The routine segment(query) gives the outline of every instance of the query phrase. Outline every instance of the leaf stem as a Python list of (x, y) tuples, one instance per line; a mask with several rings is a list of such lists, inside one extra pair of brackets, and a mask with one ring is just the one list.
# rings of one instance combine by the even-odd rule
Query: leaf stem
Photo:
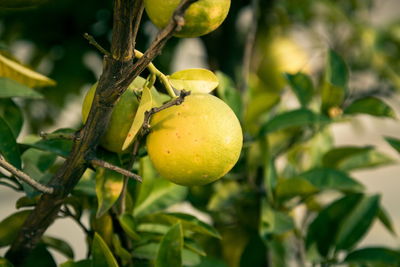
[[(173, 98), (177, 98), (177, 96), (169, 81), (167, 76), (163, 74), (160, 70), (157, 69), (153, 63), (149, 63), (149, 64), (147, 67), (148, 70), (158, 78), (160, 79), (160, 81), (164, 86), (170, 97), (171, 96)], [(139, 59), (143, 57), (144, 55), (143, 53), (137, 50), (134, 50), (135, 57)]]

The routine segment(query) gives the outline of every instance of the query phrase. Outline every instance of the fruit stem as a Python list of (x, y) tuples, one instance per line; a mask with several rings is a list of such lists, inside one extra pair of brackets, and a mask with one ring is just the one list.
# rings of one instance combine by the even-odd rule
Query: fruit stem
[[(174, 90), (168, 80), (167, 76), (157, 69), (153, 63), (149, 63), (148, 67), (147, 65), (148, 70), (158, 78), (159, 78), (161, 82), (164, 86), (170, 97), (175, 98), (177, 98), (177, 95), (176, 95)], [(141, 52), (135, 49), (134, 52), (136, 58), (138, 59), (142, 58), (144, 54)]]

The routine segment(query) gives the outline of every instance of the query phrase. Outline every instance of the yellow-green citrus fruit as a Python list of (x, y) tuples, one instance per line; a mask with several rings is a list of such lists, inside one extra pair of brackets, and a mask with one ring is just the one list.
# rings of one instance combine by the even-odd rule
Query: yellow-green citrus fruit
[(193, 94), (186, 97), (181, 105), (171, 107), (155, 114), (151, 121), (151, 131), (147, 138), (147, 151), (154, 166), (161, 176), (177, 184), (189, 186), (206, 184), (221, 178), (236, 164), (241, 151), (243, 139), (241, 126), (236, 116), (229, 106), (217, 97), (207, 94)]
[[(191, 5), (186, 12), (184, 17), (185, 21), (185, 24), (179, 32), (174, 36), (181, 37), (196, 37), (204, 35), (213, 31), (220, 26), (225, 19), (229, 11), (231, 0), (199, 0)], [(166, 26), (172, 17), (174, 11), (180, 2), (180, 0), (145, 0), (145, 9), (150, 19), (157, 27), (162, 28)]]
[[(143, 77), (137, 77), (134, 81), (120, 98), (118, 103), (115, 106), (107, 129), (101, 140), (101, 146), (110, 151), (118, 153), (122, 153), (122, 146), (134, 119), (138, 105), (138, 101), (134, 91), (140, 88), (142, 88), (146, 81)], [(82, 118), (84, 124), (87, 119), (93, 100), (97, 83), (92, 86), (85, 96), (82, 108)]]
[(306, 51), (292, 39), (285, 36), (279, 36), (281, 37), (276, 37), (266, 40), (267, 45), (261, 61), (258, 72), (258, 75), (262, 81), (269, 85), (270, 89), (276, 90), (280, 90), (284, 87), (286, 83), (283, 77), (283, 72), (294, 74), (300, 71), (306, 73), (310, 73), (310, 65), (309, 67), (310, 58)]

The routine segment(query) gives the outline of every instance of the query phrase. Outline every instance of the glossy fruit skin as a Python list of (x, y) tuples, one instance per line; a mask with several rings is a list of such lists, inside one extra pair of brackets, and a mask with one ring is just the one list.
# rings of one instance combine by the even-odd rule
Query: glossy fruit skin
[(147, 151), (154, 166), (161, 176), (177, 184), (188, 186), (203, 185), (214, 181), (225, 175), (236, 163), (240, 155), (243, 139), (241, 126), (235, 114), (226, 103), (214, 96), (207, 94), (192, 94), (187, 97), (181, 105), (171, 107), (155, 114), (151, 121), (151, 131), (147, 138)]
[[(122, 146), (133, 121), (139, 104), (136, 95), (134, 91), (139, 89), (145, 84), (146, 80), (141, 77), (137, 77), (134, 81), (120, 98), (118, 102), (115, 106), (107, 129), (100, 142), (101, 146), (110, 151), (118, 153), (123, 153)], [(84, 124), (87, 119), (92, 103), (97, 85), (97, 83), (90, 88), (85, 97), (82, 107), (82, 118)]]
[[(180, 37), (191, 38), (201, 36), (211, 32), (220, 26), (227, 16), (229, 11), (231, 0), (200, 0), (192, 4), (185, 13), (185, 24), (183, 27), (175, 36)], [(150, 19), (157, 27), (162, 28), (166, 26), (172, 17), (174, 11), (181, 0), (145, 0), (145, 9)]]

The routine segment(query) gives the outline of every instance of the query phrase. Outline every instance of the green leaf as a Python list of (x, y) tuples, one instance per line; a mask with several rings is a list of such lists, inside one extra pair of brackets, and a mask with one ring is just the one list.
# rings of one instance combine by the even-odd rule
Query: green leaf
[(395, 113), (393, 109), (381, 99), (373, 97), (366, 97), (364, 98), (358, 99), (353, 102), (347, 107), (344, 110), (344, 114), (366, 114), (378, 117), (386, 117), (393, 118), (395, 117)]
[[(39, 140), (39, 142), (37, 137), (28, 137), (22, 142), (23, 144), (40, 150), (47, 151), (51, 152), (62, 157), (67, 157), (69, 154), (72, 148), (73, 143), (71, 140), (59, 139)], [(67, 129), (59, 129), (53, 132), (54, 133), (72, 134), (76, 131), (75, 130), (65, 128)]]
[(13, 264), (10, 264), (12, 263), (7, 260), (7, 259), (0, 257), (0, 266), (3, 267), (13, 267)]
[(368, 168), (375, 167), (392, 163), (393, 160), (369, 146), (365, 147), (359, 147), (346, 146), (342, 147), (335, 148), (329, 151), (324, 155), (322, 160), (324, 166), (341, 170), (348, 171), (356, 169)]
[[(34, 149), (27, 149), (23, 154), (21, 158), (24, 163), (23, 171), (33, 178), (38, 182), (43, 184), (47, 184), (53, 175), (47, 170), (53, 165), (55, 161), (57, 156), (51, 153), (38, 150)], [(21, 182), (23, 187), (24, 191), (28, 197), (33, 198), (41, 193), (35, 189), (25, 182)]]
[(279, 199), (284, 200), (299, 196), (300, 197), (302, 197), (310, 195), (319, 192), (319, 189), (307, 180), (302, 178), (290, 178), (288, 179), (280, 179), (278, 182), (276, 189), (276, 197)]
[(193, 252), (201, 256), (205, 257), (206, 255), (206, 254), (205, 250), (201, 247), (200, 246), (196, 241), (191, 239), (186, 239), (185, 237), (184, 243), (184, 247)]
[(9, 216), (2, 221), (0, 223), (0, 247), (3, 247), (11, 244), (17, 236), (23, 224), (28, 217), (31, 211), (29, 210), (24, 210), (15, 213)]
[[(123, 189), (124, 177), (123, 175), (114, 171), (101, 167), (96, 167), (96, 173), (95, 177), (96, 181), (96, 193), (98, 201), (98, 207), (96, 217), (98, 218), (105, 214), (115, 203), (118, 199)], [(119, 159), (115, 159), (107, 162), (115, 163)]]
[(221, 239), (221, 237), (217, 230), (193, 216), (188, 214), (180, 213), (155, 213), (157, 214), (152, 214), (144, 216), (138, 219), (139, 223), (155, 223), (162, 224), (173, 225), (179, 222), (182, 226), (185, 231), (187, 230), (201, 234), (208, 235), (217, 238)]
[(31, 198), (24, 196), (18, 199), (16, 203), (16, 208), (19, 209), (25, 207), (31, 207), (36, 205), (40, 197), (39, 194), (38, 196)]
[(400, 152), (400, 140), (396, 138), (392, 137), (385, 137), (385, 139), (399, 154)]
[(22, 155), (22, 159), (24, 163), (24, 164), (29, 163), (35, 166), (40, 172), (44, 172), (48, 170), (55, 162), (58, 156), (54, 154), (46, 151), (42, 151), (35, 149), (27, 149)]
[(170, 229), (162, 239), (159, 247), (155, 263), (155, 267), (167, 267), (172, 266), (177, 267), (182, 266), (182, 259), (183, 239), (183, 235), (182, 224), (178, 223), (173, 225)]
[(124, 213), (126, 214), (122, 214), (118, 219), (120, 223), (121, 226), (127, 235), (134, 240), (139, 240), (140, 238), (140, 237), (136, 232), (135, 228), (135, 224), (134, 217), (130, 214)]
[(183, 90), (190, 91), (193, 93), (209, 93), (214, 90), (218, 86), (219, 82), (217, 76), (212, 72), (206, 69), (195, 68), (193, 69), (188, 69), (176, 72), (169, 76), (168, 78), (173, 87), (179, 90)]
[(160, 178), (156, 172), (148, 156), (140, 159), (140, 174), (143, 179), (143, 183), (140, 186), (138, 197), (136, 201), (133, 216), (141, 216), (163, 210), (168, 207), (185, 199), (187, 192), (187, 187), (182, 186), (172, 183), (165, 179)]
[(309, 251), (315, 246), (322, 257), (326, 257), (336, 246), (336, 250), (347, 249), (355, 245), (363, 237), (370, 227), (372, 222), (377, 215), (379, 208), (379, 196), (366, 196), (362, 194), (351, 194), (343, 197), (335, 201), (323, 209), (311, 223), (308, 228), (306, 240), (306, 246)]
[(286, 112), (277, 115), (265, 123), (261, 128), (260, 133), (260, 137), (270, 133), (288, 128), (295, 127), (302, 127), (314, 125), (318, 125), (324, 123), (328, 123), (329, 119), (327, 117), (315, 113), (310, 110), (301, 108), (303, 109), (299, 109)]
[(384, 226), (388, 231), (394, 235), (396, 235), (396, 233), (393, 224), (392, 220), (389, 215), (387, 211), (381, 206), (379, 210), (378, 215), (377, 215), (379, 220)]
[(21, 169), (21, 165), (20, 152), (13, 133), (11, 129), (5, 120), (0, 117), (0, 154), (10, 163), (15, 167), (19, 169)]
[[(143, 259), (152, 260), (152, 261), (156, 259), (158, 251), (159, 251), (160, 244), (158, 243), (151, 243), (140, 246), (138, 246), (132, 253), (135, 258)], [(182, 264), (185, 266), (196, 266), (200, 263), (200, 259), (198, 255), (191, 251), (183, 248), (182, 253)]]
[(42, 242), (48, 247), (52, 248), (57, 251), (69, 258), (74, 258), (74, 253), (72, 248), (68, 243), (63, 240), (56, 238), (47, 236), (43, 236), (42, 238)]
[(346, 64), (342, 58), (338, 54), (331, 49), (328, 53), (328, 58), (325, 73), (325, 79), (324, 84), (322, 88), (322, 102), (321, 109), (325, 114), (329, 114), (330, 108), (335, 107), (341, 107), (347, 93), (347, 86), (349, 78), (349, 70)]
[(267, 197), (270, 203), (272, 203), (274, 198), (274, 192), (276, 188), (278, 181), (277, 173), (274, 160), (270, 159), (264, 166), (265, 166), (264, 182), (264, 186), (267, 193)]
[(40, 87), (47, 86), (53, 86), (57, 83), (47, 77), (28, 68), (0, 54), (0, 77), (5, 77), (15, 81), (30, 88)]
[(198, 265), (195, 266), (197, 267), (228, 267), (228, 265), (223, 261), (219, 259), (217, 259), (210, 257), (204, 257), (206, 258), (202, 258), (202, 260), (200, 264)]
[(294, 229), (295, 225), (292, 217), (285, 213), (275, 210), (264, 200), (261, 207), (261, 215), (260, 234), (262, 238), (266, 241), (270, 239), (270, 235), (278, 235), (283, 234)]
[[(360, 194), (350, 194), (352, 195), (347, 195), (340, 199), (336, 200), (332, 203), (319, 212), (317, 216), (311, 223), (308, 228), (306, 240), (306, 247), (308, 250), (315, 245), (320, 255), (324, 257), (328, 255), (333, 248), (335, 244), (337, 234), (340, 229), (340, 226), (342, 222), (352, 211), (360, 201), (364, 195)], [(329, 228), (329, 231), (325, 230)]]
[(13, 133), (15, 138), (17, 138), (18, 137), (23, 125), (23, 115), (21, 109), (15, 104), (13, 100), (9, 99), (0, 99), (0, 117), (4, 119), (6, 121)]
[(196, 253), (192, 251), (187, 249), (183, 249), (182, 252), (182, 262), (183, 266), (196, 266), (201, 263), (201, 259), (199, 255)]
[(240, 267), (257, 266), (268, 266), (272, 266), (272, 262), (268, 265), (267, 260), (269, 258), (270, 254), (269, 247), (267, 248), (265, 244), (258, 233), (254, 233), (250, 235), (249, 236), (249, 240), (246, 245), (240, 257)]
[(26, 86), (8, 78), (0, 77), (0, 98), (5, 98), (20, 97), (25, 98), (40, 99), (44, 97), (39, 93)]
[(98, 233), (95, 233), (92, 245), (93, 265), (91, 266), (102, 267), (118, 267), (118, 264), (115, 258), (109, 248), (105, 242)]
[(226, 181), (222, 181), (218, 183), (215, 183), (214, 188), (214, 192), (209, 201), (207, 206), (207, 210), (214, 212), (219, 212), (229, 206), (234, 205), (235, 200), (239, 198), (242, 193), (242, 188), (240, 184), (236, 181), (232, 180), (228, 180)]
[(327, 152), (325, 154), (323, 157), (322, 162), (324, 166), (332, 168), (339, 168), (340, 163), (347, 158), (350, 158), (358, 154), (361, 154), (366, 152), (372, 149), (372, 146), (360, 147), (349, 146), (345, 146), (343, 147), (334, 148)]
[(29, 254), (25, 261), (23, 265), (25, 267), (35, 267), (39, 266), (44, 267), (56, 267), (57, 265), (52, 256), (44, 244), (38, 244)]
[(243, 110), (242, 103), (243, 105), (242, 100), (240, 92), (239, 92), (235, 86), (233, 81), (230, 77), (223, 73), (218, 71), (216, 74), (219, 82), (219, 86), (217, 88), (218, 96), (225, 102), (229, 105), (239, 119), (240, 118), (242, 117), (242, 108)]
[(376, 216), (379, 210), (379, 206), (380, 196), (374, 195), (369, 197), (364, 195), (363, 197), (352, 210), (350, 214), (343, 219), (339, 230), (337, 235), (336, 242), (336, 250), (346, 250), (351, 248), (363, 237), (370, 227)]
[(156, 258), (159, 246), (159, 243), (147, 243), (149, 244), (141, 245), (139, 246), (134, 249), (132, 253), (135, 258), (151, 260), (153, 260)]
[(131, 261), (132, 257), (131, 253), (123, 247), (120, 240), (118, 235), (114, 233), (113, 237), (112, 242), (115, 253), (122, 261), (122, 265), (125, 266)]
[(133, 121), (130, 129), (122, 147), (122, 151), (128, 148), (133, 142), (136, 136), (139, 132), (143, 124), (145, 116), (145, 112), (150, 110), (153, 106), (153, 97), (151, 92), (149, 88), (145, 87), (144, 86), (142, 93), (141, 99)]
[[(369, 247), (365, 248), (358, 249), (349, 253), (344, 260), (345, 263), (360, 264), (382, 264), (387, 267), (392, 266), (399, 266), (400, 258), (400, 252), (398, 251), (383, 247)], [(374, 265), (368, 265), (371, 266), (376, 266)]]
[(169, 226), (155, 223), (156, 224), (150, 223), (142, 223), (137, 226), (137, 231), (140, 232), (145, 233), (149, 233), (163, 235), (169, 230)]
[(299, 73), (293, 74), (285, 73), (285, 77), (292, 89), (296, 95), (302, 107), (306, 107), (310, 102), (312, 99), (314, 92), (314, 87), (311, 78), (307, 75), (303, 73)]
[(92, 260), (86, 259), (87, 260), (83, 260), (75, 262), (71, 260), (68, 261), (61, 264), (60, 267), (93, 267)]
[(343, 58), (334, 51), (330, 50), (328, 53), (328, 57), (326, 73), (326, 80), (333, 85), (344, 88), (346, 88), (348, 83), (349, 77), (349, 70), (347, 65)]
[(319, 189), (324, 190), (328, 189), (341, 191), (344, 192), (361, 192), (364, 190), (364, 186), (360, 183), (347, 175), (346, 173), (341, 171), (328, 168), (316, 168), (298, 175), (300, 177), (307, 180), (313, 185)]

